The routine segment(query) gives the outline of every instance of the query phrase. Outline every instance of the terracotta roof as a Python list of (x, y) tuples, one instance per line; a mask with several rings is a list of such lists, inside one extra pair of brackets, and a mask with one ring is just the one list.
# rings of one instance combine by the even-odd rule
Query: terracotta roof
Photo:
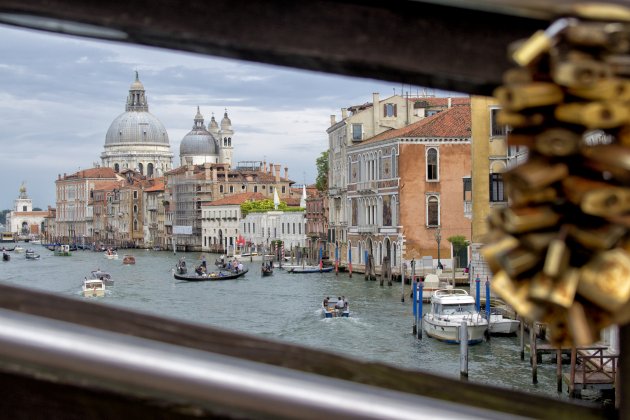
[(122, 181), (102, 181), (97, 183), (96, 182), (94, 190), (103, 191), (110, 191), (114, 189), (119, 188), (121, 187)]
[(267, 197), (260, 193), (246, 192), (248, 193), (244, 193), (227, 196), (221, 199), (206, 203), (201, 204), (204, 206), (235, 205), (239, 205), (245, 202), (250, 200), (255, 201), (266, 199)]
[(471, 110), (469, 106), (456, 106), (438, 113), (402, 128), (385, 132), (364, 141), (359, 144), (371, 143), (383, 140), (398, 138), (430, 138), (439, 137), (454, 138), (471, 137)]
[[(425, 105), (421, 103), (425, 102), (427, 106), (422, 106), (423, 108), (434, 107), (448, 107), (448, 97), (411, 97), (407, 100), (414, 104), (419, 103), (419, 105)], [(470, 97), (451, 97), (451, 106), (462, 105), (470, 105)]]
[(112, 168), (106, 167), (99, 167), (97, 168), (93, 168), (82, 170), (70, 175), (65, 176), (63, 179), (74, 178), (116, 178), (116, 173)]
[(280, 200), (284, 202), (290, 207), (299, 207), (300, 205), (301, 197), (288, 197), (284, 198), (280, 198)]
[(161, 178), (157, 178), (153, 179), (154, 185), (144, 190), (147, 192), (165, 191), (165, 186), (164, 179), (162, 176)]

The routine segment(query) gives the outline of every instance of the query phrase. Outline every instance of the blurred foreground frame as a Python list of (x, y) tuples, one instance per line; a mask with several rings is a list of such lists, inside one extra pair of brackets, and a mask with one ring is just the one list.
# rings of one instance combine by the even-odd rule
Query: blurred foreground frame
[[(438, 415), (504, 418), (508, 415), (538, 418), (629, 418), (628, 397), (621, 399), (619, 412), (609, 411), (578, 401), (566, 401), (497, 388), (366, 362), (302, 347), (0, 284), (0, 318), (4, 323), (0, 356), (0, 388), (3, 392), (2, 413), (9, 418), (102, 418), (125, 417), (177, 418), (320, 417), (325, 414), (365, 419), (367, 412), (352, 408), (352, 402), (361, 403), (360, 395), (383, 392), (383, 405), (400, 406), (399, 417), (405, 417), (404, 408), (417, 408), (417, 417)], [(430, 1), (325, 1), (173, 0), (101, 1), (91, 0), (0, 0), (0, 23), (55, 32), (358, 77), (364, 77), (471, 94), (490, 95), (510, 65), (506, 53), (509, 44), (547, 26), (555, 18), (571, 8), (575, 1), (478, 0)], [(172, 351), (182, 360), (182, 371), (206, 362), (251, 371), (250, 389), (231, 388), (224, 382), (209, 384), (193, 376), (146, 371), (139, 365), (125, 365), (115, 350), (149, 348), (158, 362), (160, 352)], [(255, 378), (266, 373), (279, 384), (314, 383), (313, 397), (290, 393), (275, 395), (279, 400), (267, 399), (264, 380), (256, 389)], [(630, 346), (630, 329), (621, 327), (620, 395), (628, 394), (630, 375), (624, 355)], [(89, 344), (97, 346), (105, 340), (112, 343), (107, 363), (89, 357)], [(331, 403), (322, 389), (334, 385), (348, 394), (345, 408)], [(64, 347), (60, 331), (66, 330), (65, 340), (79, 339), (86, 346)], [(41, 336), (29, 336), (28, 332), (49, 331)], [(167, 375), (154, 386), (157, 374)], [(75, 363), (70, 357), (81, 357), (84, 363)], [(55, 346), (45, 346), (46, 338)]]

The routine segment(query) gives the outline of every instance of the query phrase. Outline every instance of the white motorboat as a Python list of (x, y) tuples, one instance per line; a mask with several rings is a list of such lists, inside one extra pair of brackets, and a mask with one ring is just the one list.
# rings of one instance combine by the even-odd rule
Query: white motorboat
[(26, 259), (33, 260), (39, 259), (40, 257), (40, 255), (34, 252), (34, 250), (29, 248), (29, 249), (26, 250), (25, 255)]
[(82, 292), (84, 297), (103, 297), (105, 294), (105, 285), (103, 281), (99, 279), (89, 279), (85, 278), (82, 288)]
[(108, 259), (118, 259), (118, 256), (117, 251), (111, 249), (107, 249), (104, 253), (104, 257)]
[(99, 280), (103, 282), (105, 286), (112, 286), (114, 285), (114, 281), (109, 273), (102, 271), (99, 269), (91, 271), (89, 279), (92, 280)]
[(21, 246), (17, 245), (17, 247), (16, 245), (13, 251), (17, 253), (24, 253), (26, 249)]
[(520, 325), (520, 321), (512, 319), (506, 318), (501, 314), (490, 314), (489, 327), (489, 331), (491, 335), (515, 335)]
[(336, 299), (328, 297), (323, 300), (322, 305), (322, 313), (325, 318), (348, 317), (350, 316), (350, 312), (348, 302), (347, 300), (339, 298)]
[(474, 298), (462, 289), (441, 289), (434, 292), (431, 298), (431, 307), (430, 312), (423, 316), (423, 328), (428, 336), (449, 343), (459, 343), (459, 329), (461, 328), (462, 322), (466, 322), (467, 328), (468, 344), (476, 344), (482, 342), (488, 328), (488, 322), (480, 313), (476, 311)]

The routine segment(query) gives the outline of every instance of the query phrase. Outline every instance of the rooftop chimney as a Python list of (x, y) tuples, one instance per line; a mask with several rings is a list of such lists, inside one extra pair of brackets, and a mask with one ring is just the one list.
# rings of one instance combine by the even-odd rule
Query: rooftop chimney
[(288, 179), (288, 167), (285, 167), (284, 170), (285, 171), (284, 178), (287, 179)]
[(380, 117), (380, 102), (379, 93), (373, 93), (373, 104), (372, 108), (373, 116), (373, 124), (372, 131), (370, 136), (375, 135), (379, 133), (378, 129), (379, 125)]
[(330, 115), (330, 124), (332, 127), (335, 123), (336, 125), (336, 118), (334, 114)]
[(449, 97), (448, 96), (447, 107), (450, 109), (452, 106), (452, 99), (453, 98)]
[(342, 108), (341, 111), (342, 119), (348, 118), (347, 117), (347, 108)]
[(281, 165), (279, 164), (275, 164), (277, 165), (274, 165), (275, 170), (274, 173), (275, 177), (275, 181), (276, 183), (280, 182), (280, 173)]

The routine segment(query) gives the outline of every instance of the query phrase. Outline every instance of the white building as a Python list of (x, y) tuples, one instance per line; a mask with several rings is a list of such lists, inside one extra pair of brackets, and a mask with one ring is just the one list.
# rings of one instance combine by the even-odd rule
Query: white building
[(287, 256), (291, 249), (300, 248), (304, 248), (307, 242), (305, 211), (270, 211), (264, 212), (249, 213), (239, 224), (241, 233), (246, 243), (250, 243), (254, 245), (259, 249), (262, 247), (267, 247), (274, 241), (283, 241)]
[(167, 132), (164, 126), (155, 116), (150, 113), (144, 87), (136, 73), (136, 78), (130, 88), (124, 113), (120, 114), (111, 124), (106, 135), (104, 150), (101, 155), (102, 166), (114, 169), (117, 173), (127, 169), (137, 170), (141, 174), (149, 177), (161, 176), (172, 168), (172, 161), (173, 155), (171, 151)]
[(245, 193), (228, 196), (224, 198), (203, 204), (202, 207), (202, 251), (217, 252), (232, 254), (239, 238), (239, 223), (241, 220), (241, 204), (247, 201), (254, 200), (262, 200), (266, 198), (262, 193)]
[(32, 201), (28, 196), (26, 192), (26, 187), (23, 183), (19, 190), (19, 194), (18, 198), (14, 200), (14, 205), (13, 209), (6, 217), (6, 226), (5, 231), (15, 233), (23, 237), (27, 237), (32, 235), (39, 236), (43, 231), (43, 226), (44, 220), (48, 213), (47, 211), (33, 211)]

